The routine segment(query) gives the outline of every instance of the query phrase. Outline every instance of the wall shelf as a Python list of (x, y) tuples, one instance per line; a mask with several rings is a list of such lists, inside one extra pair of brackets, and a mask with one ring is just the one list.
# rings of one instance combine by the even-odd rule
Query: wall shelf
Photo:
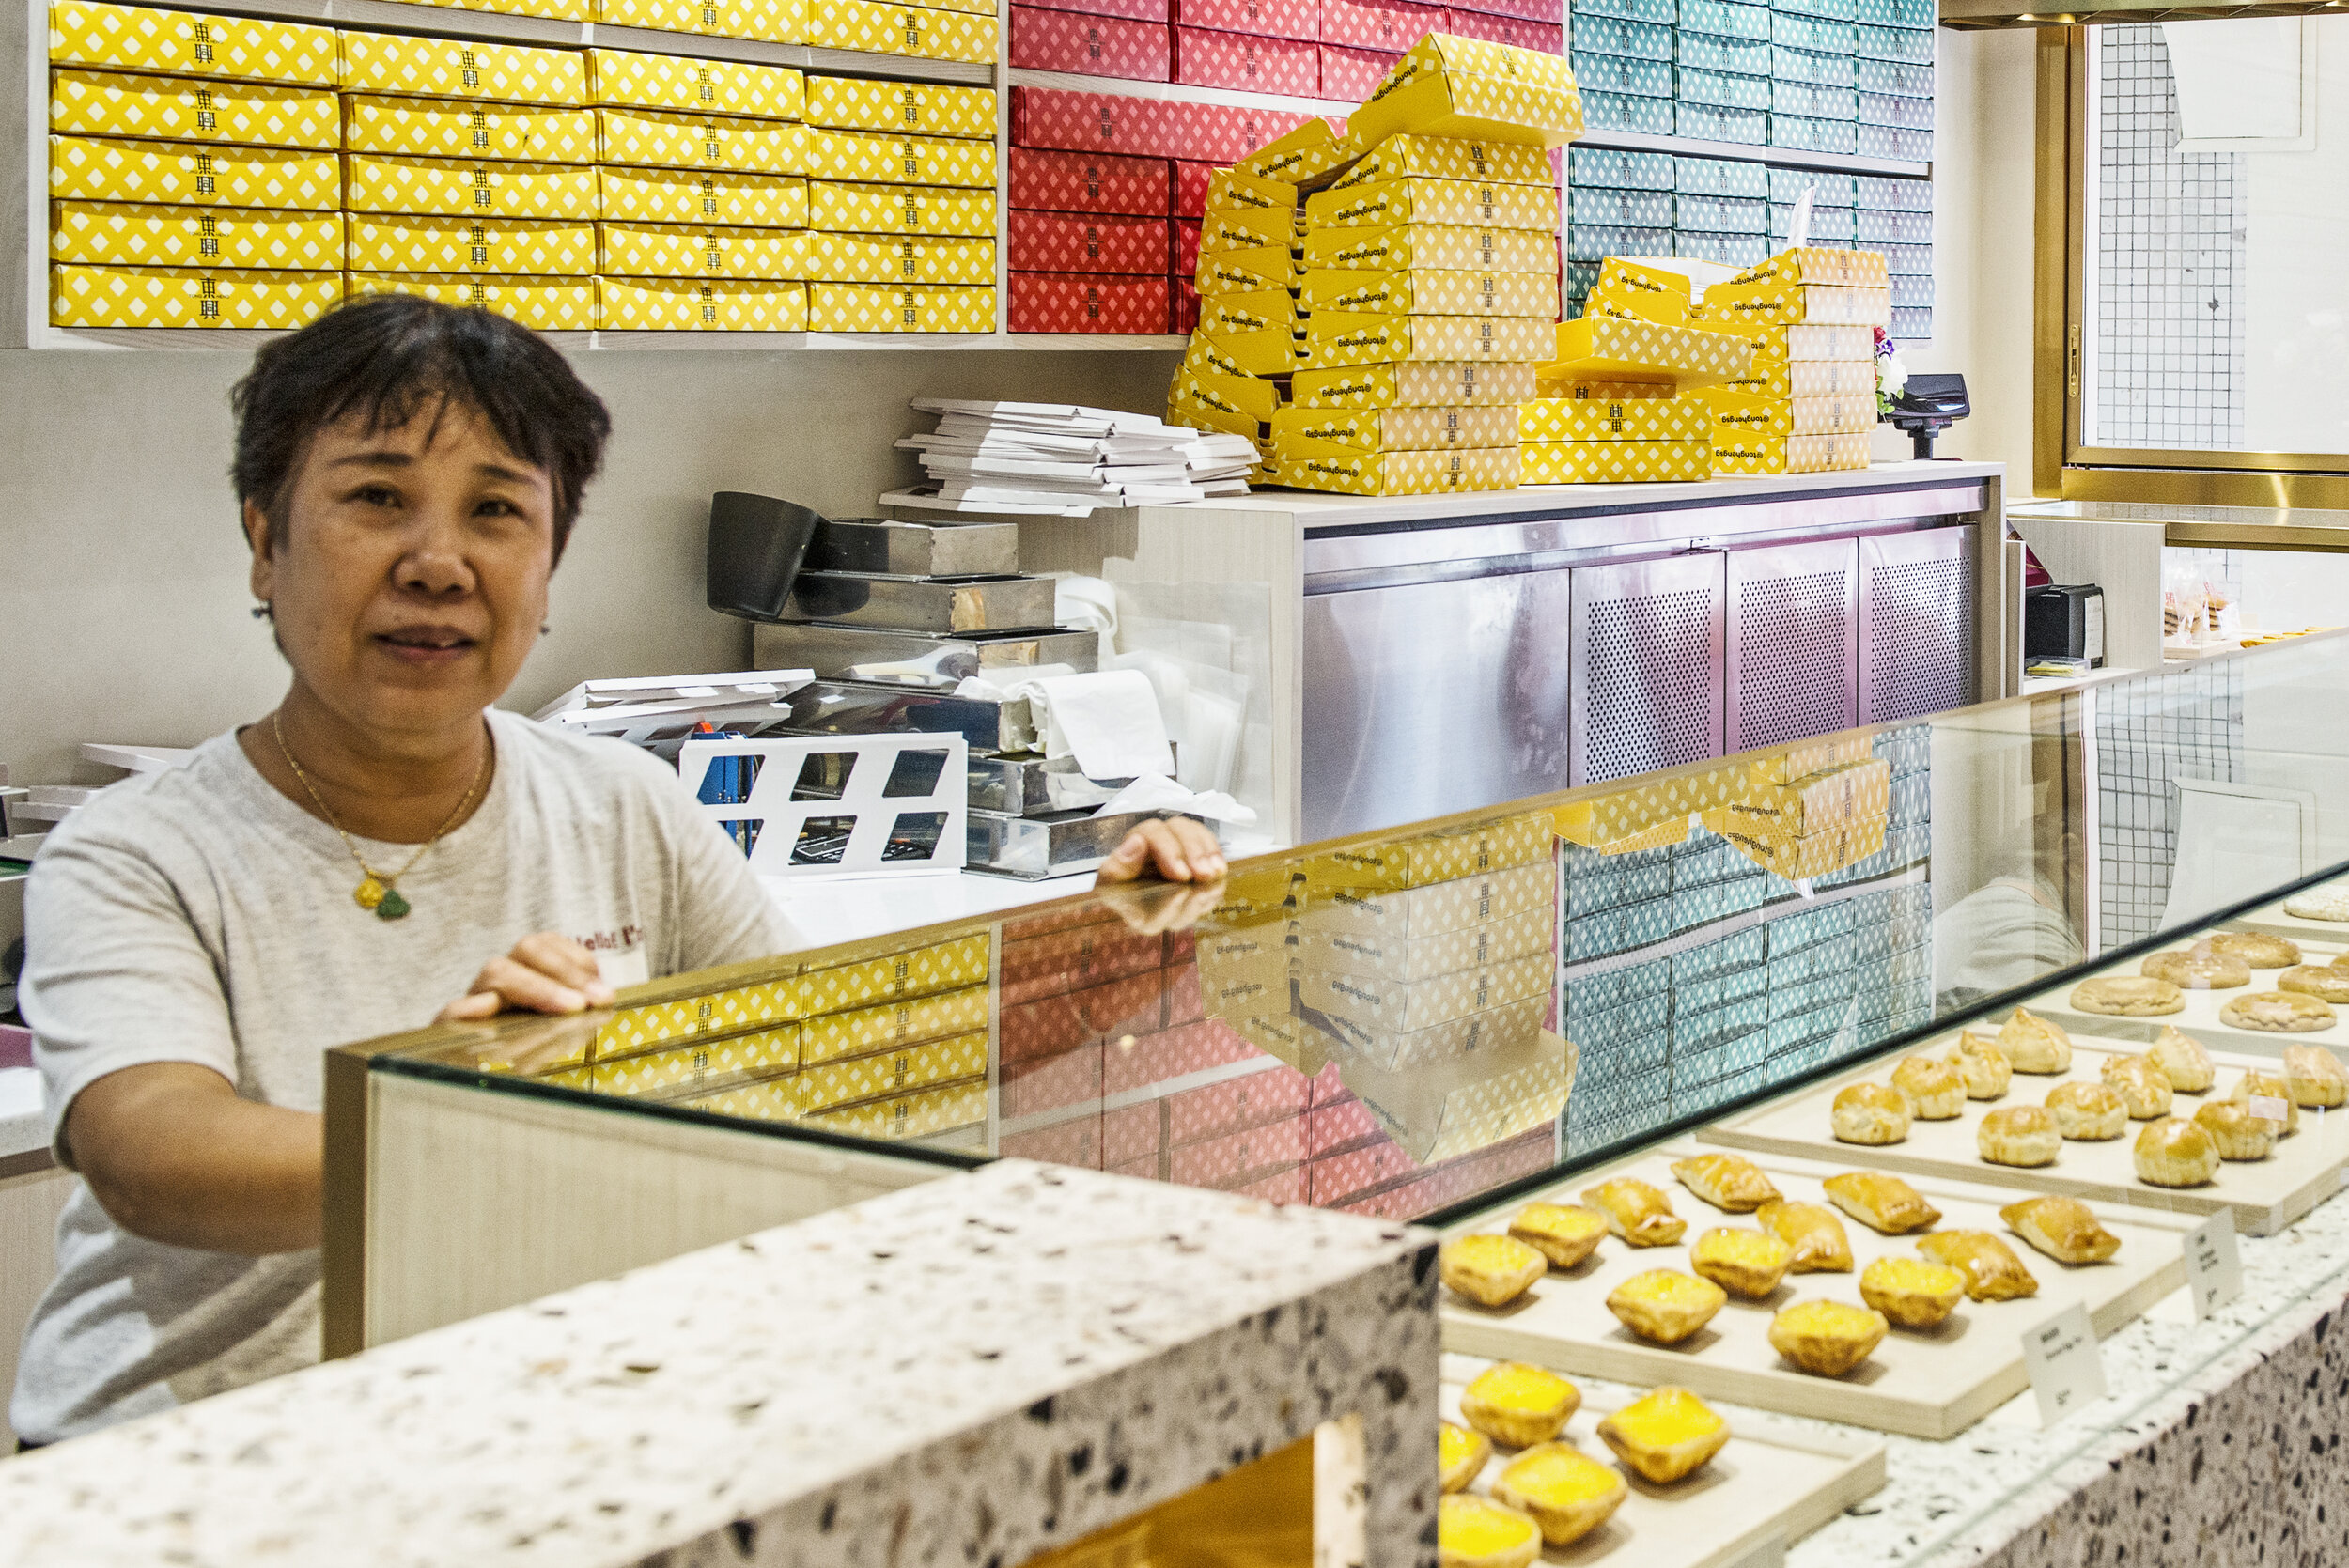
[[(568, 352), (633, 351), (957, 351), (1084, 352), (1148, 350), (1180, 351), (1189, 338), (1179, 334), (1072, 334), (992, 333), (981, 334), (859, 334), (655, 331), (545, 331), (537, 334)], [(31, 348), (78, 351), (249, 352), (263, 343), (288, 334), (283, 331), (245, 329), (97, 329), (40, 327)]]

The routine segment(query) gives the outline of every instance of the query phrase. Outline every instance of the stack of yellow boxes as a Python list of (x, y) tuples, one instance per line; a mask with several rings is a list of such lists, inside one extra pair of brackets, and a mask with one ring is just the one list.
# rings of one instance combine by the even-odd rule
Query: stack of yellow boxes
[(801, 164), (808, 175), (807, 326), (815, 332), (985, 333), (995, 328), (995, 97), (989, 89), (817, 78), (809, 84)]
[(1714, 410), (1714, 467), (1730, 474), (1784, 474), (1864, 469), (1869, 461), (1869, 432), (1876, 425), (1875, 329), (1890, 324), (1890, 303), (1885, 259), (1877, 253), (1803, 246), (1789, 250), (1704, 290), (1695, 313), (1702, 324), (1747, 336), (1756, 350), (1750, 374), (1704, 394)]
[(1889, 819), (1890, 764), (1874, 755), (1868, 738), (1830, 737), (1802, 742), (1757, 758), (1749, 765), (1743, 789), (1735, 800), (1703, 811), (1702, 821), (1757, 864), (1790, 879), (1822, 876), (1853, 864), (1885, 847)]

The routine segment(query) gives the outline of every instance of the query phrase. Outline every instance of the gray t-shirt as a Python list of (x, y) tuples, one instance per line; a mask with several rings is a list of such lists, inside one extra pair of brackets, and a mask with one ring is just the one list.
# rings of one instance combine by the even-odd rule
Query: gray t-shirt
[[(381, 921), (351, 899), (361, 873), (336, 832), (266, 783), (229, 734), (204, 743), (182, 767), (108, 788), (48, 835), (27, 882), (28, 951), (18, 995), (44, 1079), (54, 1145), (74, 1095), (98, 1078), (140, 1063), (184, 1061), (216, 1068), (249, 1100), (314, 1111), (321, 1108), (323, 1049), (424, 1025), (465, 991), (483, 965), (529, 934), (552, 929), (587, 944), (614, 984), (752, 958), (802, 945), (730, 840), (659, 759), (616, 740), (570, 737), (493, 710), (494, 780), (474, 816), (428, 851), (398, 882), (413, 911), (400, 922)], [(9, 1417), (17, 1434), (32, 1441), (56, 1441), (316, 1361), (319, 1254), (312, 1250), (255, 1258), (160, 1244), (122, 1231), (78, 1182), (58, 1223), (58, 1274), (30, 1319)], [(398, 868), (414, 847), (359, 840), (370, 865)]]

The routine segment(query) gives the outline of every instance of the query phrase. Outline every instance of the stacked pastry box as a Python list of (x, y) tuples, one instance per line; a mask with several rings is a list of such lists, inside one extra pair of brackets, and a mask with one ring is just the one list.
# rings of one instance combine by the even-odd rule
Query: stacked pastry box
[(1701, 813), (1703, 824), (1757, 864), (1790, 880), (1820, 877), (1850, 865), (1885, 847), (1890, 810), (1891, 763), (1875, 755), (1868, 740), (1828, 737), (1795, 745), (1754, 760), (1738, 796)]
[(994, 5), (977, 0), (931, 0), (920, 6), (872, 0), (502, 0), (490, 8), (664, 31), (985, 64), (996, 58), (999, 27)]
[(1556, 328), (1556, 358), (1537, 371), (1539, 396), (1519, 409), (1523, 483), (1538, 484), (1702, 481), (1713, 474), (1712, 409), (1698, 389), (1749, 375), (1752, 354), (1742, 337), (1689, 324), (1690, 278), (1668, 264), (1610, 257), (1604, 260), (1581, 318)]
[(1011, 65), (1017, 69), (1159, 82), (1173, 79), (1174, 47), (1170, 0), (1016, 0), (1011, 7)]
[(1754, 348), (1749, 375), (1705, 394), (1715, 411), (1714, 465), (1716, 472), (1735, 474), (1793, 474), (1864, 469), (1869, 463), (1869, 433), (1877, 422), (1875, 371), (1875, 333), (1889, 322), (1890, 306), (1883, 256), (1872, 252), (1805, 247), (1784, 251), (1724, 282), (1708, 285), (1695, 312), (1701, 324), (1743, 335)]
[(1319, 19), (1320, 97), (1346, 102), (1367, 100), (1403, 54), (1426, 34), (1442, 33), (1554, 54), (1563, 53), (1562, 0), (1482, 0), (1475, 8), (1443, 7), (1407, 0), (1321, 0)]

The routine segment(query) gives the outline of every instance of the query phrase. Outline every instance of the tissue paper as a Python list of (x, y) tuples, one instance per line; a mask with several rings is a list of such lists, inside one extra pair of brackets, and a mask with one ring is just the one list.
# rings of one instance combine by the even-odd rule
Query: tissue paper
[(1131, 778), (1143, 774), (1173, 775), (1175, 764), (1150, 679), (1138, 671), (1122, 670), (1073, 675), (1025, 683), (1016, 691), (1031, 693), (1032, 706), (1039, 697), (1050, 720), (1047, 755), (1072, 754), (1084, 774), (1092, 780)]

